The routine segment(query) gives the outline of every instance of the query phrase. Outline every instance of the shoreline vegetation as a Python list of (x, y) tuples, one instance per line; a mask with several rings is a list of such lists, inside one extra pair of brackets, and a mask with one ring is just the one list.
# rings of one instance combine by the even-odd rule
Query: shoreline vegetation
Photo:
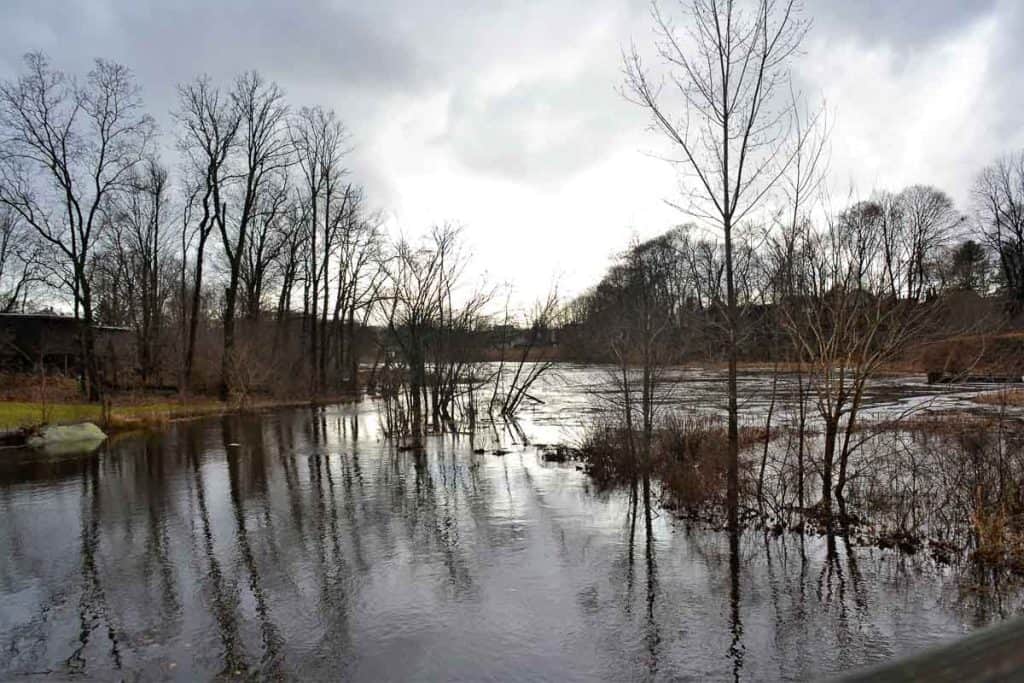
[[(740, 423), (739, 528), (777, 535), (782, 533), (839, 534), (855, 546), (895, 549), (907, 554), (926, 553), (939, 564), (967, 563), (1024, 577), (1024, 522), (1017, 485), (1024, 461), (1022, 416), (1007, 410), (1024, 405), (1024, 388), (987, 387), (968, 400), (980, 407), (978, 413), (966, 408), (860, 421), (852, 432), (863, 446), (850, 462), (850, 487), (835, 509), (826, 508), (810, 491), (819, 475), (809, 462), (822, 446), (822, 424), (799, 427), (788, 418), (749, 418)], [(605, 411), (579, 443), (534, 444), (539, 458), (556, 462), (574, 462), (602, 489), (633, 489), (638, 475), (650, 479), (649, 505), (660, 507), (683, 521), (713, 529), (728, 529), (726, 490), (727, 462), (727, 429), (722, 415), (668, 410), (650, 425), (647, 465), (635, 458), (636, 434), (630, 436), (613, 412)], [(113, 433), (160, 429), (175, 421), (302, 406), (339, 404), (370, 398), (378, 401), (382, 416), (402, 423), (391, 426), (399, 451), (423, 452), (408, 439), (408, 397), (394, 396), (375, 386), (373, 393), (291, 398), (249, 397), (228, 403), (201, 396), (186, 398), (144, 391), (112, 395), (103, 404), (77, 402), (74, 385), (68, 380), (51, 384), (51, 399), (31, 401), (33, 377), (25, 377), (23, 391), (8, 391), (0, 402), (0, 439), (6, 445), (20, 445), (39, 425), (93, 422)], [(797, 368), (744, 362), (742, 372), (796, 381), (800, 376)], [(423, 429), (421, 437), (466, 429), (465, 415), (456, 423)], [(928, 499), (941, 491), (943, 505), (951, 506), (940, 524)], [(795, 482), (792, 459), (798, 446), (809, 463)], [(722, 373), (722, 367), (687, 365), (677, 367)], [(614, 371), (614, 366), (588, 366), (596, 372)], [(983, 492), (988, 486), (999, 491), (991, 499)], [(914, 479), (911, 485), (903, 481), (909, 472)], [(941, 484), (928, 479), (946, 477)]]
[(32, 432), (45, 425), (67, 425), (92, 422), (112, 433), (161, 428), (172, 422), (237, 413), (257, 412), (294, 407), (334, 405), (359, 400), (356, 396), (349, 394), (288, 399), (254, 399), (224, 402), (212, 397), (181, 398), (156, 395), (134, 394), (130, 396), (116, 397), (106, 404), (65, 401), (48, 402), (0, 400), (0, 445), (21, 446)]
[[(174, 420), (243, 411), (307, 405), (326, 405), (350, 402), (374, 396), (349, 392), (329, 395), (287, 398), (262, 397), (223, 401), (214, 396), (184, 397), (164, 391), (129, 391), (113, 394), (108, 399), (110, 415), (104, 416), (105, 404), (100, 402), (83, 402), (75, 390), (59, 392), (59, 397), (42, 400), (37, 397), (38, 390), (23, 388), (38, 383), (38, 378), (30, 375), (19, 380), (0, 374), (0, 380), (20, 388), (0, 393), (0, 435), (36, 428), (48, 424), (71, 424), (88, 421), (95, 422), (104, 420), (116, 429), (120, 425), (158, 426)], [(1024, 387), (1012, 386), (987, 388), (970, 399), (976, 403), (988, 406), (1024, 406)], [(748, 362), (739, 364), (740, 371), (749, 375), (796, 375), (801, 371), (794, 365)], [(905, 365), (895, 364), (880, 371), (879, 376), (902, 377), (913, 375), (915, 370)], [(720, 364), (684, 364), (675, 367), (682, 370), (722, 371), (726, 367)], [(555, 354), (543, 353), (529, 356), (528, 363), (547, 361)], [(578, 361), (554, 361), (554, 369), (560, 363), (579, 365)]]
[[(33, 429), (48, 424), (73, 424), (87, 421), (102, 422), (115, 429), (137, 426), (158, 426), (172, 421), (234, 412), (308, 405), (327, 405), (381, 397), (375, 393), (349, 391), (317, 396), (275, 397), (271, 396), (240, 397), (227, 401), (208, 395), (182, 396), (174, 392), (141, 389), (112, 393), (102, 402), (83, 402), (77, 382), (65, 377), (50, 377), (42, 381), (36, 374), (0, 374), (0, 436)], [(969, 400), (982, 406), (1024, 407), (1024, 387), (1009, 385), (983, 389)], [(804, 371), (797, 363), (773, 363), (762, 361), (738, 362), (738, 370), (746, 375), (795, 376)], [(524, 364), (549, 363), (556, 371), (559, 365), (590, 365), (581, 360), (562, 360), (557, 347), (529, 349), (522, 358)], [(881, 367), (875, 376), (896, 378), (920, 376), (923, 381), (925, 372), (920, 361), (896, 361)], [(720, 372), (726, 369), (725, 363), (684, 363), (674, 366), (677, 370)], [(508, 352), (493, 350), (478, 355), (485, 363), (501, 363)], [(909, 423), (905, 420), (897, 423), (905, 428)], [(39, 398), (42, 393), (50, 394), (45, 398)]]
[[(1024, 580), (1024, 514), (1020, 488), (1024, 435), (1024, 415), (959, 411), (924, 413), (906, 419), (869, 421), (859, 427), (862, 443), (876, 442), (873, 448), (852, 461), (851, 487), (832, 510), (809, 491), (817, 474), (807, 474), (807, 499), (816, 501), (802, 507), (794, 490), (801, 486), (785, 468), (797, 445), (808, 454), (821, 448), (824, 434), (819, 426), (800, 431), (791, 424), (779, 424), (769, 431), (755, 421), (740, 424), (739, 529), (777, 536), (786, 533), (839, 537), (852, 546), (892, 549), (909, 556), (925, 554), (940, 566), (974, 567), (1016, 580)], [(636, 497), (636, 481), (645, 475), (651, 482), (651, 502), (687, 524), (724, 532), (729, 531), (726, 485), (728, 443), (725, 419), (720, 415), (675, 415), (663, 419), (651, 432), (646, 471), (638, 473), (628, 445), (631, 436), (616, 422), (593, 425), (573, 454), (600, 490), (632, 490)], [(974, 399), (978, 403), (1007, 406), (1017, 404), (996, 401), (1006, 390), (992, 390)], [(1009, 395), (1019, 397), (1022, 390), (1014, 389)]]

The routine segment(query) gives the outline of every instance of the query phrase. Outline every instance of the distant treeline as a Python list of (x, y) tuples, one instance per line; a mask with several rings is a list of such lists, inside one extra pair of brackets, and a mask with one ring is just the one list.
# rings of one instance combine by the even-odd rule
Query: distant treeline
[[(789, 222), (775, 219), (765, 224), (747, 223), (734, 237), (739, 358), (756, 362), (811, 361), (813, 330), (842, 334), (848, 341), (884, 327), (889, 334), (873, 338), (872, 344), (892, 343), (896, 326), (914, 330), (912, 335), (884, 353), (888, 360), (943, 336), (1000, 332), (1020, 326), (1024, 298), (1024, 160), (1024, 153), (983, 171), (974, 190), (978, 205), (969, 213), (959, 212), (946, 194), (930, 186), (913, 186), (896, 194), (881, 192), (836, 212)], [(559, 355), (577, 360), (612, 361), (638, 347), (628, 341), (645, 322), (642, 313), (656, 308), (660, 352), (670, 362), (722, 361), (727, 327), (724, 253), (722, 241), (688, 224), (632, 246), (619, 256), (599, 283), (564, 306)], [(933, 355), (927, 361), (942, 365)]]

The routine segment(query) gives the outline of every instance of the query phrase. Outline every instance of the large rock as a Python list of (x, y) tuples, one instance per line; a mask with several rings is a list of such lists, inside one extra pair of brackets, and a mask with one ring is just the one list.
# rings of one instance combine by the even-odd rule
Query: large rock
[(92, 452), (108, 437), (99, 427), (92, 423), (82, 423), (71, 425), (48, 425), (41, 428), (26, 440), (29, 446), (50, 453)]

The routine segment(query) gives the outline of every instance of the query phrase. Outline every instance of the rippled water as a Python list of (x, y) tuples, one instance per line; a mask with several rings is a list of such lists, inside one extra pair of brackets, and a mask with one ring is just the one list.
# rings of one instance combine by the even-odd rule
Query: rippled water
[[(50, 458), (11, 449), (0, 454), (0, 677), (203, 680), (223, 676), (309, 680), (470, 680), (801, 679), (825, 676), (916, 650), (998, 619), (1020, 607), (1017, 593), (965, 590), (963, 578), (926, 560), (880, 550), (848, 547), (842, 538), (766, 537), (753, 531), (733, 540), (725, 533), (693, 529), (656, 513), (648, 538), (642, 518), (632, 527), (624, 497), (597, 494), (575, 465), (544, 463), (536, 449), (502, 439), (513, 451), (503, 457), (472, 452), (491, 441), (434, 437), (424, 458), (398, 452), (380, 437), (373, 403), (178, 423), (161, 435), (124, 438), (89, 456)], [(585, 421), (570, 389), (550, 390), (525, 429), (537, 440), (554, 440), (563, 426)]]

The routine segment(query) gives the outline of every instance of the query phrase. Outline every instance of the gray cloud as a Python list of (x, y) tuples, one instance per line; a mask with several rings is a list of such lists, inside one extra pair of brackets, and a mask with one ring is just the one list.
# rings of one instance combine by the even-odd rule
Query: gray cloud
[(999, 0), (927, 0), (923, 1), (903, 0), (805, 0), (806, 12), (813, 17), (816, 29), (828, 35), (854, 34), (869, 43), (889, 45), (898, 50), (911, 50), (948, 39), (972, 22), (989, 14), (999, 6)]
[(591, 73), (570, 81), (556, 80), (520, 84), (498, 95), (489, 96), (474, 88), (463, 89), (453, 96), (449, 109), (449, 124), (443, 135), (435, 139), (439, 145), (449, 146), (458, 160), (474, 171), (502, 176), (517, 181), (558, 181), (606, 157), (620, 144), (623, 131), (622, 120), (633, 113), (626, 102), (619, 102), (609, 83), (602, 88), (601, 78)]
[[(621, 80), (619, 50), (635, 38), (642, 46), (651, 38), (645, 0), (452, 1), (419, 3), (396, 0), (219, 0), (6, 0), (0, 25), (0, 78), (16, 74), (22, 53), (40, 48), (68, 71), (84, 72), (93, 56), (107, 57), (131, 66), (139, 77), (149, 107), (168, 131), (176, 84), (204, 72), (223, 80), (253, 67), (281, 83), (296, 106), (319, 103), (335, 108), (353, 131), (352, 175), (365, 183), (372, 201), (392, 211), (404, 229), (416, 229), (442, 217), (466, 220), (483, 252), (512, 231), (534, 230), (538, 240), (558, 234), (562, 253), (525, 255), (526, 265), (503, 246), (508, 275), (525, 266), (539, 283), (553, 270), (571, 270), (588, 258), (595, 264), (569, 275), (569, 286), (584, 284), (633, 231), (656, 232), (677, 219), (661, 203), (674, 184), (669, 169), (641, 152), (658, 149), (659, 141), (645, 132), (646, 117), (615, 92)], [(1024, 143), (1020, 115), (1024, 85), (1024, 63), (1019, 58), (1019, 36), (1024, 34), (1024, 9), (1018, 0), (804, 0), (814, 24), (797, 76), (806, 93), (825, 95), (836, 107), (836, 172), (862, 186), (934, 181), (962, 200), (977, 169), (1000, 152)]]

